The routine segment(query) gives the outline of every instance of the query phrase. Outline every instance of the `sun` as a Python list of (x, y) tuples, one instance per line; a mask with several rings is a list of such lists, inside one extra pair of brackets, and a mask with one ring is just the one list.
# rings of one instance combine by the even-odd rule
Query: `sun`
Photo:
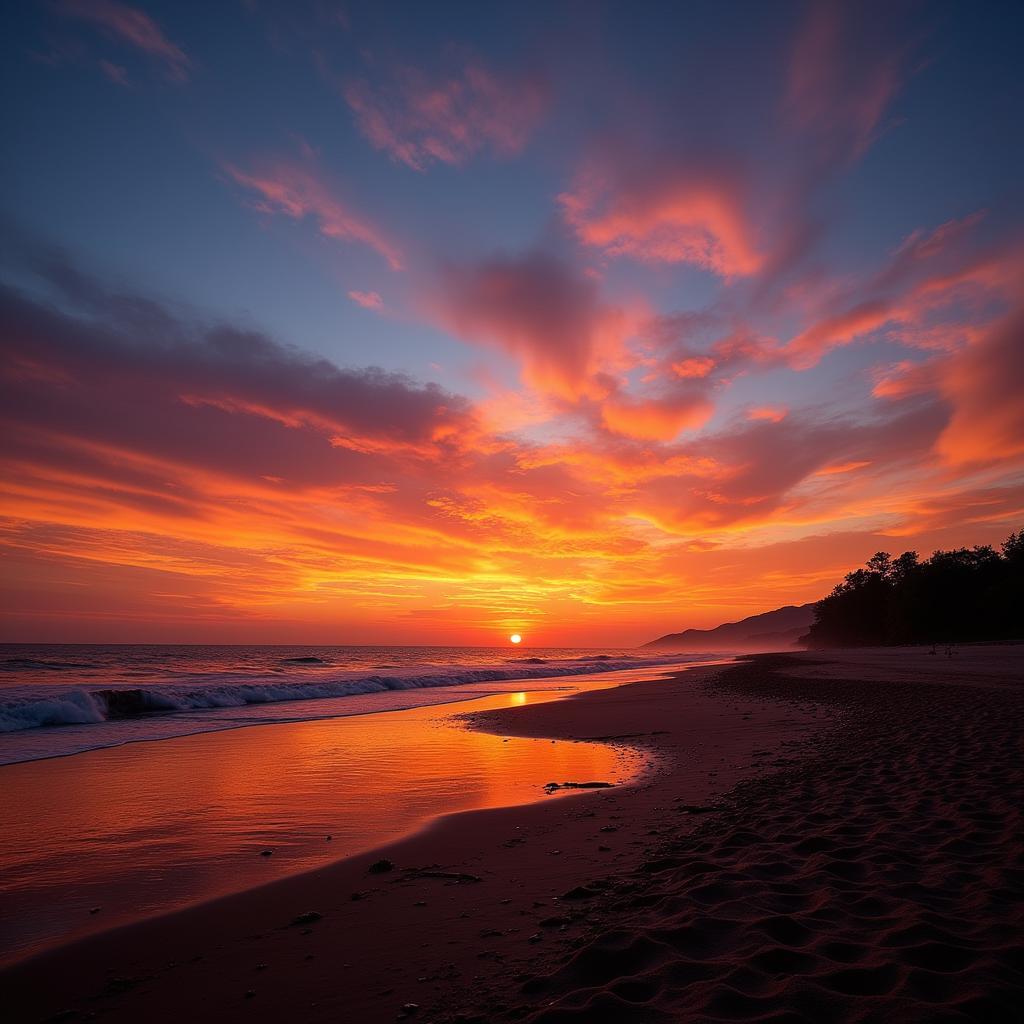
[(518, 633), (514, 633), (508, 638), (512, 644), (518, 644), (522, 642), (522, 637)]

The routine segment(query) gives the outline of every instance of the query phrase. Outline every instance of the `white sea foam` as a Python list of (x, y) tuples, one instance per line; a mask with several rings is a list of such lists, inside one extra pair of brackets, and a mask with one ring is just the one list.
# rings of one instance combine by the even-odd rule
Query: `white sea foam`
[(200, 686), (166, 682), (154, 687), (85, 688), (80, 686), (48, 687), (44, 692), (6, 689), (0, 702), (0, 732), (13, 732), (41, 727), (94, 724), (119, 721), (160, 712), (190, 712), (284, 702), (338, 698), (389, 691), (515, 680), (547, 679), (672, 664), (692, 659), (675, 656), (660, 658), (622, 658), (586, 657), (539, 664), (526, 661), (516, 664), (464, 667), (423, 666), (371, 673), (342, 672), (325, 679), (323, 671), (292, 681), (279, 678), (257, 680), (229, 675), (204, 679)]
[(47, 726), (98, 723), (107, 720), (107, 708), (105, 702), (94, 694), (82, 689), (71, 689), (40, 697), (25, 697), (0, 703), (0, 733)]

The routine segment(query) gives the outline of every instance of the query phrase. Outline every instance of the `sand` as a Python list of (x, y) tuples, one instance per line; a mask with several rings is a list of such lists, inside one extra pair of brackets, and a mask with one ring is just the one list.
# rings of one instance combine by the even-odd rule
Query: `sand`
[[(531, 805), (450, 816), (405, 841), (328, 868), (64, 947), (13, 968), (2, 978), (8, 1019), (196, 1020), (649, 1022), (693, 1020), (854, 1021), (1019, 1021), (1024, 996), (1021, 792), (1024, 647), (974, 648), (950, 658), (918, 651), (767, 656), (730, 669), (705, 669), (553, 703), (475, 716), (474, 727), (510, 733), (627, 743), (649, 752), (654, 766), (635, 783)], [(382, 858), (394, 865), (380, 874), (369, 869)]]

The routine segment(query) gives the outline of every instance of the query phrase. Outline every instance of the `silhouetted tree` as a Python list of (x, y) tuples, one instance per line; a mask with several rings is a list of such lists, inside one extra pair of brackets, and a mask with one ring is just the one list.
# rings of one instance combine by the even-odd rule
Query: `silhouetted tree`
[(815, 622), (802, 641), (811, 647), (852, 646), (1010, 639), (1024, 639), (1024, 530), (1010, 535), (999, 553), (989, 545), (934, 552), (930, 558), (920, 562), (916, 551), (905, 552), (895, 559), (887, 552), (876, 552), (862, 568), (850, 573), (815, 608)]

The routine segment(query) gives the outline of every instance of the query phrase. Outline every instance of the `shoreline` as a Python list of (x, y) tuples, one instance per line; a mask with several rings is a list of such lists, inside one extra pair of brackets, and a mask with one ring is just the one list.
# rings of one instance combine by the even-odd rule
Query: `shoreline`
[[(780, 1014), (804, 1021), (881, 1019), (1010, 1021), (1006, 1002), (1024, 991), (1007, 943), (1021, 931), (1020, 809), (1006, 801), (1019, 774), (1022, 658), (1002, 650), (952, 660), (901, 656), (898, 668), (913, 678), (893, 683), (888, 652), (763, 656), (722, 668), (695, 667), (662, 681), (630, 684), (543, 704), (476, 715), (472, 725), (502, 734), (613, 742), (648, 751), (657, 758), (653, 771), (632, 785), (572, 794), (568, 799), (447, 816), (412, 837), (338, 864), (43, 954), (8, 970), (3, 978), (16, 1021), (87, 1019), (178, 1021), (392, 1021), (412, 1016), (423, 1021), (650, 1022)], [(385, 857), (394, 870), (373, 875), (370, 864)]]
[[(517, 906), (516, 917), (538, 918), (533, 902), (556, 909), (561, 895), (586, 881), (586, 873), (640, 860), (644, 842), (619, 834), (618, 820), (639, 795), (648, 807), (666, 769), (664, 735), (603, 741), (655, 755), (659, 763), (633, 785), (571, 793), (558, 800), (444, 816), (410, 836), (365, 854), (154, 919), (102, 933), (10, 965), (3, 974), (22, 1020), (40, 1019), (65, 1010), (103, 1009), (105, 1015), (130, 1004), (155, 1019), (173, 1019), (166, 992), (156, 995), (151, 984), (162, 989), (184, 965), (206, 976), (201, 985), (222, 988), (223, 1001), (208, 993), (222, 1017), (243, 1008), (247, 1019), (265, 1012), (268, 1020), (285, 1008), (244, 996), (253, 983), (251, 956), (272, 959), (272, 952), (248, 953), (245, 937), (258, 933), (271, 943), (333, 942), (340, 928), (375, 929), (383, 938), (375, 956), (352, 949), (349, 962), (394, 962), (394, 943), (407, 944), (409, 927), (436, 933), (457, 928), (462, 934), (458, 959), (478, 966), (482, 932), (493, 932), (482, 946), (535, 946), (527, 941), (538, 925), (514, 942), (502, 922), (511, 913), (502, 899), (520, 901), (529, 874), (530, 905)], [(647, 721), (653, 707), (635, 701), (640, 693), (655, 701), (654, 714), (685, 708), (695, 717), (675, 739), (681, 746), (695, 748), (700, 731), (713, 724), (725, 735), (731, 723), (745, 735), (719, 746), (730, 754), (727, 765), (716, 748), (713, 760), (701, 761), (701, 775), (688, 771), (687, 798), (695, 805), (724, 791), (739, 777), (766, 730), (753, 727), (720, 701), (703, 694), (697, 677), (723, 670), (699, 665), (655, 681), (631, 683), (505, 711), (490, 732), (511, 736), (524, 732), (522, 714), (566, 707), (540, 730), (547, 739), (562, 731), (566, 740), (580, 740), (580, 711), (591, 699), (601, 702), (593, 717), (595, 737), (650, 730), (623, 729), (624, 715)], [(375, 994), (388, 986), (386, 969), (377, 990), (371, 984), (356, 1001), (359, 1020), (394, 1020), (394, 1008)], [(396, 892), (410, 887), (446, 903), (469, 901), (452, 920), (440, 905), (445, 921), (431, 923), (432, 910), (414, 899), (397, 906)], [(430, 865), (483, 878), (483, 884), (468, 886), (421, 878), (411, 880), (404, 868)], [(312, 910), (324, 916), (307, 930), (286, 928), (289, 921)], [(369, 876), (367, 865), (385, 857), (398, 865), (393, 874)], [(483, 892), (501, 896), (478, 906)], [(541, 849), (542, 836), (552, 836), (550, 849)], [(212, 977), (204, 967), (214, 962), (219, 966)], [(588, 827), (599, 813), (604, 825)], [(234, 984), (226, 988), (224, 978), (234, 975)], [(575, 855), (561, 857), (562, 846)], [(42, 993), (45, 1006), (34, 1005)]]
[[(338, 719), (390, 714), (421, 708), (441, 708), (454, 704), (481, 700), (500, 695), (506, 691), (490, 690), (483, 693), (475, 693), (471, 696), (459, 695), (448, 699), (405, 707), (371, 709), (348, 712), (339, 712), (292, 719), (254, 719), (250, 721), (164, 736), (127, 738), (116, 742), (87, 748), (32, 757), (17, 761), (0, 762), (0, 769), (11, 766), (39, 763), (90, 754), (96, 751), (110, 750), (129, 745), (143, 743), (160, 743), (199, 736), (214, 735), (244, 729), (277, 726), (300, 725), (306, 722), (321, 722)], [(513, 680), (503, 681), (508, 683), (523, 682), (545, 682), (545, 679)], [(564, 687), (552, 687), (545, 690), (527, 690), (527, 692), (556, 692)], [(566, 683), (564, 689), (572, 689), (572, 683)], [(283, 704), (298, 703), (301, 699), (294, 702), (277, 702)], [(330, 699), (345, 700), (344, 696)], [(673, 667), (669, 666), (666, 670), (671, 672)], [(178, 714), (172, 711), (169, 715)], [(479, 684), (464, 684), (470, 686)]]
[[(237, 704), (203, 704), (168, 709), (159, 705), (160, 698), (182, 699), (180, 693), (164, 683), (152, 687), (75, 684), (56, 684), (27, 695), (19, 691), (32, 688), (30, 683), (0, 686), (0, 715), (20, 713), (26, 707), (71, 701), (78, 714), (77, 695), (104, 700), (110, 695), (128, 694), (139, 709), (134, 713), (118, 713), (92, 721), (73, 721), (13, 728), (0, 733), (0, 767), (69, 756), (140, 742), (155, 742), (260, 725), (276, 725), (382, 713), (460, 701), (466, 696), (434, 699), (429, 696), (438, 691), (478, 688), (477, 696), (491, 696), (531, 683), (550, 690), (562, 679), (569, 688), (576, 682), (631, 672), (669, 671), (691, 665), (712, 664), (725, 655), (699, 654), (688, 658), (681, 652), (674, 656), (621, 659), (599, 657), (583, 665), (579, 659), (563, 662), (555, 660), (509, 667), (512, 663), (491, 666), (457, 665), (443, 671), (457, 675), (473, 674), (481, 678), (463, 679), (419, 670), (413, 675), (386, 676), (380, 671), (367, 675), (364, 671), (349, 678), (290, 680), (254, 675), (251, 679), (207, 680), (196, 692), (216, 693), (220, 688), (242, 694), (265, 687), (320, 688), (330, 686), (370, 688), (332, 694), (308, 694), (244, 700)], [(34, 750), (30, 741), (38, 736), (69, 741), (83, 730), (109, 730), (117, 730), (108, 742), (93, 735), (89, 745), (43, 753)], [(129, 734), (129, 730), (164, 725), (170, 732)], [(149, 708), (139, 695), (147, 693), (159, 703)], [(28, 750), (10, 756), (9, 748), (28, 743)], [(195, 699), (195, 692), (188, 692), (184, 698)], [(342, 667), (340, 673), (358, 671)], [(4, 704), (13, 694), (14, 704)]]
[[(550, 772), (564, 765), (620, 784), (635, 773), (635, 756), (603, 744), (581, 752), (568, 743), (553, 745), (465, 730), (461, 716), (481, 710), (558, 701), (577, 694), (663, 676), (661, 668), (580, 678), (574, 684), (492, 693), (459, 693), (458, 698), (381, 712), (259, 724), (278, 726), (259, 737), (243, 729), (221, 730), (85, 752), (75, 761), (51, 759), (0, 768), (12, 800), (0, 814), (10, 866), (5, 882), (1, 969), (104, 932), (154, 919), (315, 870), (416, 834), (447, 811), (520, 806), (562, 794), (544, 792)], [(187, 830), (173, 871), (155, 888), (150, 878), (172, 854), (162, 837)], [(61, 909), (46, 912), (36, 926), (13, 927), (20, 914), (46, 908), (48, 901)], [(87, 871), (73, 865), (76, 854), (89, 858)], [(256, 771), (260, 779), (251, 787), (243, 779)], [(197, 771), (210, 780), (196, 791)], [(24, 863), (35, 864), (27, 878)], [(70, 801), (56, 794), (77, 793)], [(337, 796), (332, 780), (342, 781)]]

